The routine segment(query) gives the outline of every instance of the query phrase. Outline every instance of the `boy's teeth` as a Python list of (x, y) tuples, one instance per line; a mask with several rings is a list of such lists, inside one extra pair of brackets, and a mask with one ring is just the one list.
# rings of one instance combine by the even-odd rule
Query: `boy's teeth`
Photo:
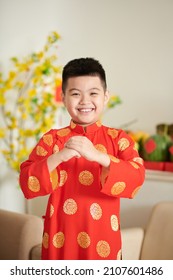
[(93, 110), (91, 109), (79, 109), (79, 111), (85, 112), (89, 112)]

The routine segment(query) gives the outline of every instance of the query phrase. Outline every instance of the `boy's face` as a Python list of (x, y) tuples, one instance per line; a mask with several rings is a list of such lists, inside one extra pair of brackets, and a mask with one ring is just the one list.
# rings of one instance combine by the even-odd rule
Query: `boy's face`
[(83, 126), (87, 126), (97, 121), (102, 113), (106, 104), (107, 104), (109, 97), (108, 92), (104, 90), (102, 83), (99, 77), (95, 76), (79, 76), (77, 77), (73, 77), (68, 79), (66, 90), (63, 94), (63, 100), (64, 104), (68, 111), (73, 121)]

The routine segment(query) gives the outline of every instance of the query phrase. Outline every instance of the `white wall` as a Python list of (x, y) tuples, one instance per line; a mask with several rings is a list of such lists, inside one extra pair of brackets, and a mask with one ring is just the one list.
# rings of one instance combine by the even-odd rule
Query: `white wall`
[[(0, 70), (6, 73), (9, 68), (9, 58), (13, 56), (25, 55), (29, 52), (37, 50), (42, 47), (49, 32), (55, 30), (59, 32), (62, 37), (58, 51), (60, 62), (63, 65), (71, 59), (83, 56), (91, 56), (97, 58), (103, 65), (107, 73), (108, 89), (113, 93), (120, 95), (124, 103), (106, 114), (104, 120), (105, 124), (116, 127), (135, 119), (139, 120), (130, 127), (132, 130), (144, 130), (150, 133), (154, 133), (155, 129), (155, 125), (161, 122), (173, 123), (173, 86), (172, 82), (173, 74), (173, 0), (167, 0), (80, 0), (0, 0)], [(0, 163), (2, 167), (0, 179), (0, 190), (4, 188), (7, 183), (12, 185), (14, 181), (6, 175), (9, 171), (4, 165), (6, 164), (0, 156)], [(0, 194), (0, 207), (13, 209), (11, 200), (8, 205), (4, 201), (4, 195)], [(69, 121), (65, 119), (63, 125)], [(6, 183), (4, 183), (4, 177), (6, 177)]]

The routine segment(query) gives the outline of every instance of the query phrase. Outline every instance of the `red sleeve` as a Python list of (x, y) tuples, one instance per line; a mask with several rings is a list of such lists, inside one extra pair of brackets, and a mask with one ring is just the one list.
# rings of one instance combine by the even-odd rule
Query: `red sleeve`
[(57, 169), (50, 173), (49, 172), (47, 164), (47, 158), (53, 153), (59, 150), (59, 148), (56, 143), (56, 139), (55, 135), (54, 130), (51, 130), (45, 134), (40, 140), (31, 153), (29, 157), (26, 161), (21, 164), (20, 169), (20, 173), (19, 180), (21, 188), (26, 198), (32, 198), (49, 194), (53, 192), (58, 186), (58, 181), (59, 175)]
[(134, 196), (141, 187), (144, 181), (145, 175), (145, 171), (142, 158), (140, 158), (138, 153), (135, 147), (135, 142), (123, 131), (121, 129), (119, 134), (115, 140), (115, 144), (118, 148), (117, 156), (110, 155), (111, 162), (110, 167), (105, 180), (103, 185), (102, 183), (102, 188), (101, 192), (110, 196), (128, 198), (133, 198)]

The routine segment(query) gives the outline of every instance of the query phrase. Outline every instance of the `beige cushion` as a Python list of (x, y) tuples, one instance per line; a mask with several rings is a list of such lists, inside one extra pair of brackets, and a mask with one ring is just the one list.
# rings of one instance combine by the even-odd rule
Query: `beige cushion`
[(33, 215), (22, 214), (16, 213), (9, 211), (4, 210), (0, 210), (0, 260), (25, 260), (30, 259), (30, 252), (33, 247), (41, 243), (42, 239), (43, 225), (42, 219)]
[(173, 201), (169, 202), (163, 202), (159, 203), (153, 208), (152, 213), (147, 226), (144, 239), (141, 255), (141, 259), (146, 260), (173, 260)]
[(30, 256), (31, 259), (34, 260), (40, 260), (41, 258), (41, 253), (42, 245), (40, 244), (35, 246), (34, 246), (31, 251)]
[(122, 259), (125, 260), (138, 260), (140, 256), (140, 253), (143, 239), (144, 235), (144, 231), (142, 228), (136, 227), (132, 228), (121, 229), (122, 241)]

